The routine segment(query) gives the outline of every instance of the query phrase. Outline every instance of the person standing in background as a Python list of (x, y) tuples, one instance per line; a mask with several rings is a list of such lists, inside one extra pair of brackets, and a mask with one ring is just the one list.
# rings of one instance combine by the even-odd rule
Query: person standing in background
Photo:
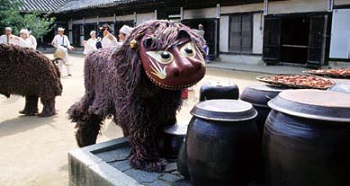
[(84, 49), (83, 54), (87, 55), (88, 53), (92, 51), (97, 50), (96, 43), (97, 43), (96, 32), (97, 31), (92, 30), (90, 33), (91, 38), (86, 41), (84, 41)]
[(29, 39), (31, 43), (32, 48), (35, 50), (36, 50), (37, 46), (37, 42), (36, 38), (32, 35), (32, 31), (29, 29), (28, 28), (29, 35)]
[(203, 38), (204, 38), (205, 33), (204, 28), (202, 24), (199, 24), (198, 27), (197, 34)]
[[(205, 40), (205, 33), (204, 28), (202, 24), (200, 24), (199, 23), (198, 28), (199, 29), (195, 30), (197, 34)], [(209, 52), (209, 48), (207, 44), (205, 42), (205, 44), (203, 48), (204, 51), (206, 55), (205, 60), (208, 64), (209, 62), (209, 57), (208, 59)]]
[[(58, 27), (58, 33), (54, 38), (51, 44), (56, 48), (56, 51), (54, 55), (55, 58), (61, 58), (63, 62), (63, 63), (66, 67), (68, 76), (71, 76), (70, 68), (70, 64), (69, 60), (68, 51), (67, 49), (72, 50), (74, 49), (74, 47), (70, 45), (70, 42), (67, 36), (63, 34), (65, 29), (60, 27), (59, 29)], [(62, 69), (62, 64), (59, 64), (60, 70)]]
[(102, 48), (116, 47), (118, 44), (118, 42), (114, 35), (111, 32), (111, 27), (107, 24), (105, 24), (101, 26), (100, 29), (102, 31), (103, 37), (101, 42), (102, 46)]
[(18, 42), (19, 46), (24, 47), (30, 48), (34, 48), (30, 39), (29, 38), (29, 31), (26, 29), (21, 29), (20, 32), (20, 37), (16, 37), (17, 40), (18, 38)]
[(0, 36), (0, 44), (2, 43), (11, 44), (18, 45), (19, 40), (16, 38), (17, 36), (12, 35), (12, 28), (10, 27), (6, 27), (5, 30), (5, 34)]
[(133, 30), (133, 28), (129, 26), (125, 25), (124, 25), (120, 28), (118, 37), (119, 41), (119, 44), (123, 44), (124, 42), (130, 35)]
[(17, 44), (15, 45), (18, 45), (22, 47), (30, 48), (34, 48), (33, 47), (30, 40), (29, 39), (29, 31), (26, 29), (21, 29), (20, 32), (20, 37), (13, 35), (11, 37), (14, 42), (12, 42)]

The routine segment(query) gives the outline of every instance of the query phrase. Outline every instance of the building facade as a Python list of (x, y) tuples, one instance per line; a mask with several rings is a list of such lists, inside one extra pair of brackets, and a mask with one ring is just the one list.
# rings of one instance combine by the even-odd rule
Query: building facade
[(257, 64), (259, 63), (274, 64), (284, 63), (314, 67), (326, 65), (333, 61), (349, 62), (350, 50), (350, 0), (285, 0), (281, 1), (263, 0), (254, 0), (248, 1), (238, 0), (234, 1), (222, 0), (215, 1), (203, 0), (188, 0), (170, 1), (142, 0), (138, 1), (124, 0), (110, 0), (100, 1), (78, 0), (76, 1), (69, 1), (55, 11), (57, 19), (57, 26), (67, 27), (67, 34), (75, 46), (82, 46), (82, 41), (88, 38), (90, 30), (96, 30), (100, 24), (109, 23), (114, 29), (114, 35), (122, 25), (135, 26), (145, 21), (153, 19), (170, 19), (179, 21), (193, 28), (197, 28), (198, 24), (203, 24), (205, 31), (205, 38), (210, 49), (210, 58), (233, 63)]

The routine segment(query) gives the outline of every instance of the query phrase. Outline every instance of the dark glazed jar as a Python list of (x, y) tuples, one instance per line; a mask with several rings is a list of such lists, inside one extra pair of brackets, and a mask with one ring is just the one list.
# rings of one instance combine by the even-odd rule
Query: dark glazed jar
[(339, 186), (350, 185), (349, 171), (350, 163), (350, 97), (348, 94), (330, 91), (310, 90), (287, 90), (282, 92), (274, 99), (268, 103), (272, 109), (266, 121), (263, 139), (263, 153), (265, 180), (266, 185), (273, 186), (316, 186)]
[(187, 179), (189, 179), (189, 176), (187, 164), (186, 149), (186, 144), (185, 139), (180, 147), (178, 156), (177, 161), (177, 169), (179, 173)]
[(272, 99), (278, 95), (278, 94), (282, 91), (287, 89), (264, 85), (253, 85), (251, 86), (247, 86), (243, 91), (240, 97), (241, 100), (251, 103), (257, 111), (258, 113), (256, 120), (259, 132), (259, 135), (262, 136), (264, 127), (265, 121), (271, 109), (268, 107), (267, 103)]
[(168, 126), (163, 129), (163, 133), (158, 145), (160, 150), (161, 156), (166, 158), (167, 160), (172, 161), (176, 161), (177, 159), (180, 147), (182, 144), (185, 137), (187, 131), (188, 125), (184, 125), (177, 124), (169, 126)]
[(228, 84), (210, 83), (206, 83), (208, 84), (203, 84), (200, 88), (200, 101), (210, 100), (215, 99), (238, 99), (239, 95), (239, 89), (237, 85), (235, 84)]
[(210, 100), (198, 103), (192, 110), (191, 113), (193, 117), (189, 125), (186, 140), (186, 150), (188, 171), (190, 175), (191, 183), (196, 186), (215, 185), (225, 186), (226, 185), (246, 185), (256, 179), (259, 169), (259, 155), (260, 145), (258, 136), (258, 132), (255, 121), (257, 113), (251, 104), (240, 100)]

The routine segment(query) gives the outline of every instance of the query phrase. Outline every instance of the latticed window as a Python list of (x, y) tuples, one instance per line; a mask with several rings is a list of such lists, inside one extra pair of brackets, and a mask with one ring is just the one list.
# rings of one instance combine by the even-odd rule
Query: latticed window
[(252, 47), (253, 25), (252, 14), (239, 14), (235, 15), (231, 15), (230, 17), (229, 28), (229, 49), (231, 52), (244, 53), (251, 53), (252, 51)]

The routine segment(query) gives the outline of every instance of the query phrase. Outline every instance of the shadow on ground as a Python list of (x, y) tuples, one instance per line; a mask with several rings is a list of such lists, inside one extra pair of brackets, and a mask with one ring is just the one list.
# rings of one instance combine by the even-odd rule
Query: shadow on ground
[(0, 123), (0, 138), (10, 135), (28, 131), (41, 126), (44, 125), (49, 125), (55, 122), (55, 120), (56, 116), (43, 118), (35, 116), (20, 116), (18, 117), (13, 119), (2, 121)]

